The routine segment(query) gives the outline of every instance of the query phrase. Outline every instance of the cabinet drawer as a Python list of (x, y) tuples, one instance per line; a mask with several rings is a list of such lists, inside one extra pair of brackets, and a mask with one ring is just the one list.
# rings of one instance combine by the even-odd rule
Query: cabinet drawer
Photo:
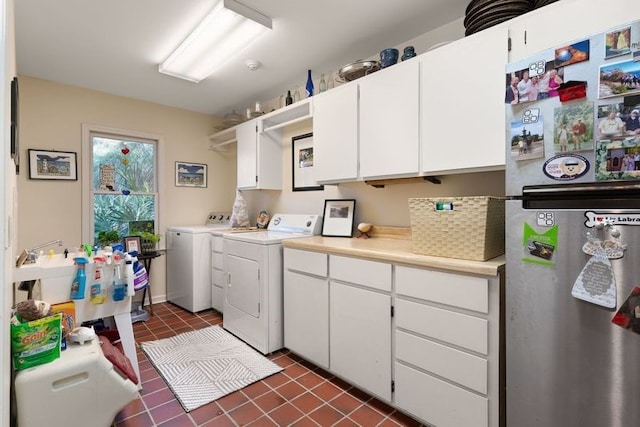
[(223, 252), (223, 238), (218, 236), (213, 236), (211, 242), (211, 246), (213, 251), (216, 252)]
[(486, 355), (488, 354), (488, 320), (453, 312), (397, 298), (395, 312), (396, 322), (396, 327), (405, 329)]
[(327, 261), (328, 255), (325, 253), (306, 251), (288, 248), (284, 248), (284, 270), (295, 270), (323, 277), (327, 277)]
[(396, 331), (396, 358), (459, 384), (463, 385), (480, 393), (487, 394), (487, 360), (401, 331)]
[(389, 292), (391, 291), (392, 268), (390, 264), (354, 258), (330, 255), (330, 275), (332, 279), (338, 280), (361, 285)]
[(215, 269), (212, 269), (212, 282), (213, 284), (221, 287), (225, 286), (224, 276), (224, 272), (221, 270)]
[(430, 424), (440, 427), (458, 427), (465, 426), (488, 427), (488, 410), (489, 402), (487, 398), (475, 394), (433, 377), (429, 375), (396, 362), (395, 367), (395, 402), (398, 407), (411, 413)]
[(477, 277), (398, 266), (396, 270), (396, 290), (398, 294), (427, 300), (488, 314), (488, 279)]
[(212, 268), (222, 270), (224, 266), (224, 258), (222, 253), (213, 252), (212, 255)]

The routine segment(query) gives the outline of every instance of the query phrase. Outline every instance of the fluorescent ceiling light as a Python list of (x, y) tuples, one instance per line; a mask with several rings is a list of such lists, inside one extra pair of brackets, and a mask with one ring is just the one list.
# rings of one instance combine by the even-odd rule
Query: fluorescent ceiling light
[(220, 0), (213, 9), (187, 38), (180, 45), (159, 67), (159, 72), (194, 82), (199, 82), (211, 74), (244, 49), (261, 34), (272, 27), (271, 19), (233, 0)]

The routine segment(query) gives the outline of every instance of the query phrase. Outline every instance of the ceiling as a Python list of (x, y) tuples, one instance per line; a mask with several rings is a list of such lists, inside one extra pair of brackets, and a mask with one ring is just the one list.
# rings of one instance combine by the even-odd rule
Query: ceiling
[[(158, 73), (158, 66), (212, 7), (216, 0), (15, 0), (16, 44), (18, 74), (96, 90), (194, 111), (222, 116), (234, 109), (240, 111), (258, 101), (273, 99), (291, 89), (304, 86), (308, 68), (318, 79), (320, 72), (331, 72), (355, 60), (372, 57), (384, 48), (396, 46), (463, 16), (468, 0), (328, 0), (319, 1), (299, 0), (239, 0), (244, 4), (273, 19), (273, 29), (248, 47), (222, 69), (199, 83), (193, 83)], [(251, 72), (245, 64), (246, 59), (259, 60), (263, 67)]]

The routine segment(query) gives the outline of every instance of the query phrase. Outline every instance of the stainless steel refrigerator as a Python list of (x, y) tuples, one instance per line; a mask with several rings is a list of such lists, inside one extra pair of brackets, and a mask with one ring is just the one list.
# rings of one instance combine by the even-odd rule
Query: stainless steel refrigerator
[[(506, 133), (506, 261), (505, 314), (506, 379), (505, 383), (506, 425), (512, 427), (623, 427), (640, 425), (640, 133), (633, 132), (633, 112), (640, 103), (640, 61), (634, 61), (633, 47), (640, 41), (640, 26), (633, 22), (608, 31), (568, 42), (506, 66), (505, 86), (513, 95), (505, 99), (507, 124)], [(517, 83), (537, 77), (538, 88), (527, 93), (527, 84), (518, 89)], [(550, 84), (551, 75), (561, 77)]]

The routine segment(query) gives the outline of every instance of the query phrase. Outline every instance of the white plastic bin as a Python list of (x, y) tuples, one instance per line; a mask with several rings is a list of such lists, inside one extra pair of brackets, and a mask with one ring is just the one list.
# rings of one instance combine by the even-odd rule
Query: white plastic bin
[(82, 345), (70, 343), (68, 349), (62, 352), (61, 357), (49, 363), (20, 371), (15, 376), (15, 386), (18, 423), (20, 427), (63, 426), (104, 427), (110, 425), (118, 412), (138, 396), (138, 386), (117, 372), (113, 364), (104, 356), (97, 338)]

